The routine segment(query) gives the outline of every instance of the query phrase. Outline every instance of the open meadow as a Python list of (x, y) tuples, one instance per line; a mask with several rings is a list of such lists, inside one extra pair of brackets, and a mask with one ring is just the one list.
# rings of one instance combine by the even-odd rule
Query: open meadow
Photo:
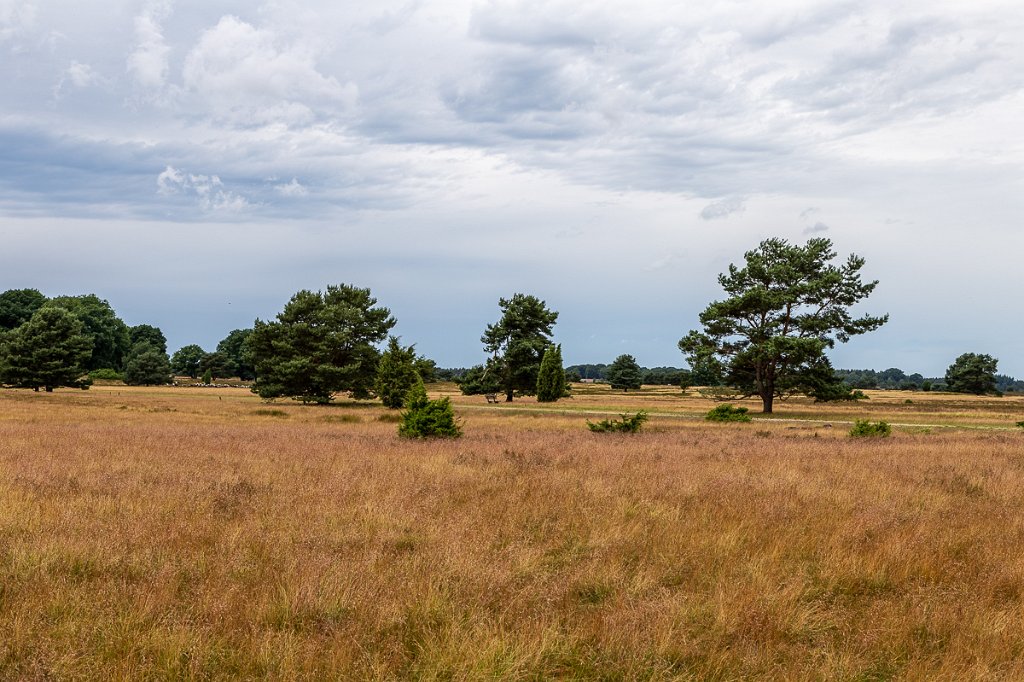
[[(196, 679), (265, 677), (279, 679), (709, 679), (838, 680), (1024, 679), (1024, 428), (1024, 397), (984, 398), (924, 393), (872, 392), (866, 402), (821, 406), (805, 400), (777, 403), (773, 417), (744, 424), (710, 424), (700, 418), (714, 403), (667, 387), (620, 394), (595, 385), (575, 385), (573, 398), (542, 406), (527, 397), (507, 406), (458, 395), (451, 385), (431, 385), (430, 396), (451, 395), (466, 435), (455, 441), (406, 441), (396, 435), (397, 414), (374, 403), (345, 402), (323, 407), (263, 402), (244, 388), (133, 388), (95, 385), (91, 390), (0, 391), (0, 679)], [(642, 434), (590, 434), (584, 420), (639, 409), (653, 415)], [(849, 438), (850, 421), (864, 416), (897, 424), (889, 439)]]

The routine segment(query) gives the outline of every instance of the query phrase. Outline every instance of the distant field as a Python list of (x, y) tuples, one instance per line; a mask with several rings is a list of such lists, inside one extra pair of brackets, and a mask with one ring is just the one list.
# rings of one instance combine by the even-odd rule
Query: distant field
[[(245, 389), (95, 387), (88, 391), (0, 391), (0, 679), (249, 678), (414, 679), (1024, 679), (1024, 428), (1024, 397), (979, 398), (927, 393), (873, 392), (865, 403), (823, 406), (804, 401), (777, 402), (775, 416), (748, 424), (710, 425), (699, 418), (713, 403), (666, 387), (621, 394), (589, 384), (553, 406), (526, 399), (507, 405), (456, 395), (453, 386), (430, 387), (454, 398), (466, 435), (455, 442), (407, 442), (396, 437), (395, 414), (369, 402), (307, 408), (290, 402), (264, 404)], [(590, 434), (584, 419), (638, 409), (653, 413), (647, 432), (631, 437)], [(902, 424), (888, 440), (849, 439), (847, 422), (864, 417)]]

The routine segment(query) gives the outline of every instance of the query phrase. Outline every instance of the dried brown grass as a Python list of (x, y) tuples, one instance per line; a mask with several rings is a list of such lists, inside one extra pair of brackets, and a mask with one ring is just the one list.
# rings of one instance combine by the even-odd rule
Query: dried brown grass
[[(590, 434), (581, 416), (515, 410), (462, 408), (466, 437), (454, 442), (404, 442), (379, 407), (265, 406), (240, 389), (107, 389), (46, 395), (0, 391), (0, 678), (393, 678), (844, 679), (1014, 679), (1024, 676), (1024, 433), (904, 430), (884, 441), (848, 440), (841, 430), (786, 424), (714, 425), (683, 419), (654, 419), (649, 432), (633, 437)], [(593, 395), (593, 405), (632, 410), (633, 399)], [(659, 397), (668, 409), (690, 409)]]

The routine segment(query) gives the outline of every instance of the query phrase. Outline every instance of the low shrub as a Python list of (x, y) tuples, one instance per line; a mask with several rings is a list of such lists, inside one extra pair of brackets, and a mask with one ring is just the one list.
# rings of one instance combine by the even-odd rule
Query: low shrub
[(418, 378), (416, 383), (408, 393), (405, 402), (407, 409), (402, 414), (398, 432), (399, 436), (409, 438), (456, 438), (462, 435), (461, 429), (457, 423), (452, 405), (447, 397), (433, 400), (428, 399), (422, 380)]
[(729, 403), (725, 403), (717, 406), (708, 412), (705, 417), (706, 421), (723, 422), (750, 422), (751, 418), (748, 414), (748, 408), (744, 407), (736, 407)]
[(865, 419), (863, 420), (856, 420), (852, 428), (848, 434), (852, 437), (889, 437), (892, 431), (891, 426), (885, 421), (872, 422)]
[(1016, 421), (1016, 426), (1023, 428), (1024, 428), (1024, 421), (1018, 421), (1017, 423)]
[(103, 368), (101, 369), (96, 369), (89, 372), (88, 377), (93, 380), (114, 381), (124, 381), (124, 375), (111, 368)]
[(619, 419), (604, 419), (594, 423), (587, 420), (587, 425), (592, 432), (601, 433), (617, 432), (618, 433), (635, 433), (640, 431), (643, 425), (649, 418), (648, 414), (644, 411), (640, 411), (633, 415), (626, 413), (621, 414)]

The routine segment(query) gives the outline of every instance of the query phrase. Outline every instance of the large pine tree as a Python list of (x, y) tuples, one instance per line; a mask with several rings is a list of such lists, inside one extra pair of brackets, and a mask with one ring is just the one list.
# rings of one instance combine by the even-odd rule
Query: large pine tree
[(42, 307), (30, 319), (6, 336), (0, 366), (0, 381), (6, 384), (35, 389), (42, 387), (47, 391), (63, 386), (78, 386), (91, 355), (93, 344), (91, 338), (84, 333), (84, 323), (73, 314), (62, 308), (52, 307)]

